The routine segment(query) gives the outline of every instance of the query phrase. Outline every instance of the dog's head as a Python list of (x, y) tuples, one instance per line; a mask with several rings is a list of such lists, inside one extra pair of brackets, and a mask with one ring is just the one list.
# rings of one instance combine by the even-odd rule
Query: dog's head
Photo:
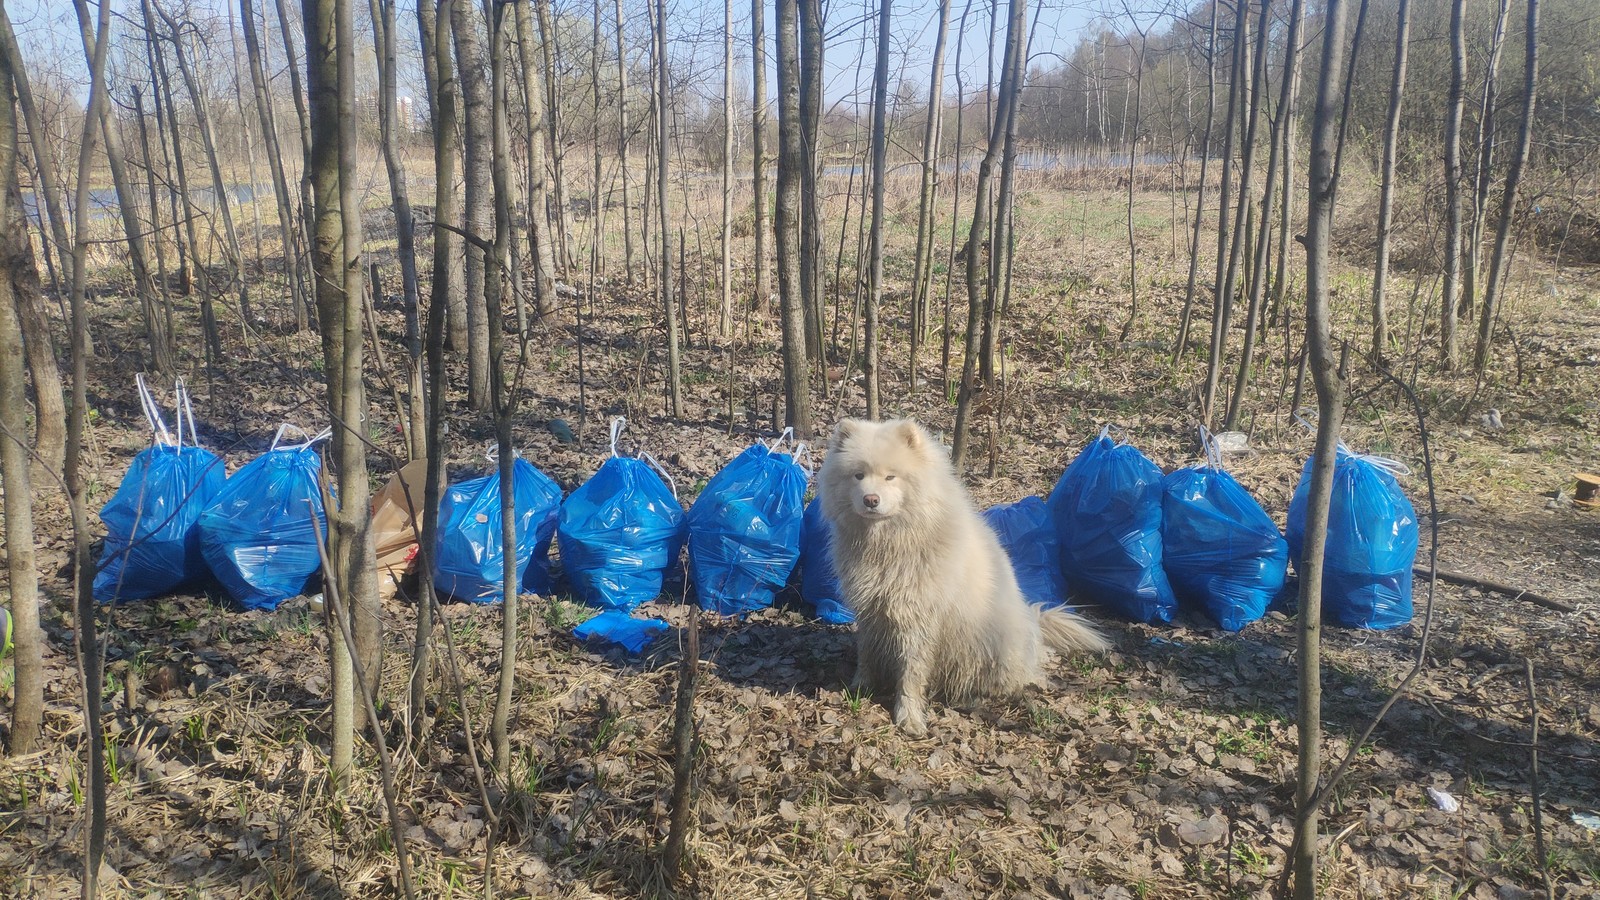
[(822, 470), (821, 489), (824, 495), (824, 509), (836, 520), (848, 513), (870, 521), (892, 518), (902, 513), (911, 500), (920, 478), (930, 465), (928, 453), (933, 441), (922, 428), (910, 420), (895, 420), (879, 423), (846, 418), (837, 424), (830, 439), (828, 454)]

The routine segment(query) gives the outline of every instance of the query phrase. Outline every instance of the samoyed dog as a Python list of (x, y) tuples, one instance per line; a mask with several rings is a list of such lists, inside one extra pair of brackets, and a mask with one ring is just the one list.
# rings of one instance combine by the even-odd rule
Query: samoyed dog
[(935, 697), (958, 707), (984, 697), (1015, 697), (1028, 685), (1041, 683), (1043, 650), (1102, 652), (1110, 644), (1089, 622), (1066, 611), (1029, 605), (1021, 594), (1009, 559), (998, 538), (974, 507), (943, 446), (912, 420), (895, 420), (878, 423), (847, 418), (835, 427), (818, 481), (823, 511), (832, 526), (832, 557), (847, 600), (856, 612), (858, 663), (854, 686), (861, 691), (894, 695), (894, 723), (910, 737), (926, 735), (927, 700)]

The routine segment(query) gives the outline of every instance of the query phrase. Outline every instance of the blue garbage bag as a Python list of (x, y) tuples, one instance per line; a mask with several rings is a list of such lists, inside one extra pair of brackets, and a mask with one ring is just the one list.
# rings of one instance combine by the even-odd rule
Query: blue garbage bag
[(812, 500), (805, 510), (802, 521), (800, 566), (801, 570), (801, 594), (803, 599), (814, 606), (820, 619), (831, 624), (852, 624), (855, 620), (854, 612), (845, 601), (842, 586), (833, 566), (831, 547), (831, 526), (822, 511), (820, 498)]
[(805, 490), (810, 476), (793, 455), (776, 450), (784, 438), (771, 448), (759, 442), (740, 453), (707, 483), (686, 514), (689, 573), (702, 608), (731, 616), (771, 606), (776, 593), (782, 589), (799, 558)]
[(1236, 479), (1216, 463), (1178, 469), (1164, 479), (1162, 535), (1164, 567), (1178, 600), (1206, 612), (1226, 631), (1236, 631), (1261, 618), (1285, 582), (1288, 548), (1275, 523)]
[(621, 427), (620, 417), (612, 425), (612, 454), (592, 477), (572, 493), (562, 505), (557, 528), (557, 540), (563, 569), (577, 598), (593, 607), (626, 612), (659, 596), (667, 570), (676, 566), (684, 541), (684, 513), (675, 492), (661, 476), (651, 460), (616, 455), (616, 439)]
[[(107, 531), (92, 590), (99, 602), (118, 602), (161, 596), (204, 579), (208, 574), (195, 526), (202, 512), (209, 507), (226, 480), (225, 464), (219, 457), (199, 446), (182, 380), (176, 385), (177, 429), (175, 437), (168, 431), (140, 375), (138, 388), (157, 442), (136, 456), (118, 489), (99, 513)], [(187, 444), (183, 432), (187, 414), (189, 429)]]
[[(1418, 526), (1413, 506), (1389, 468), (1404, 470), (1385, 459), (1356, 455), (1341, 444), (1336, 454), (1324, 562), (1322, 600), (1324, 617), (1341, 627), (1385, 629), (1409, 623), (1413, 616), (1412, 590), (1413, 568), (1418, 547)], [(1290, 557), (1302, 573), (1306, 515), (1314, 457), (1307, 460), (1289, 508), (1286, 533)]]
[(1097, 467), (1096, 459), (1116, 445), (1109, 437), (1107, 428), (1094, 440), (1085, 446), (1064, 470), (1045, 500), (1056, 532), (1058, 550), (1065, 573), (1067, 539), (1074, 529), (1076, 518), (1076, 507), (1085, 483), (1085, 476)]
[[(456, 599), (476, 603), (494, 603), (503, 600), (504, 563), (500, 473), (497, 466), (491, 474), (448, 486), (441, 501), (433, 565), (434, 587)], [(513, 459), (514, 559), (517, 583), (536, 593), (549, 593), (548, 551), (561, 501), (561, 488), (550, 478), (524, 459)]]
[(574, 628), (574, 637), (581, 641), (596, 639), (620, 645), (632, 653), (639, 653), (648, 647), (659, 634), (668, 630), (670, 626), (667, 622), (658, 619), (636, 618), (628, 613), (616, 610), (608, 610), (600, 613)]
[(1104, 431), (1082, 451), (1062, 475), (1048, 503), (1060, 546), (1060, 557), (1070, 593), (1081, 601), (1101, 604), (1134, 621), (1169, 623), (1177, 604), (1162, 564), (1162, 474), (1159, 468), (1130, 444), (1114, 444)]
[(300, 594), (319, 571), (318, 534), (326, 535), (326, 518), (319, 485), (321, 459), (313, 445), (331, 434), (327, 432), (298, 445), (279, 446), (287, 426), (283, 427), (268, 452), (249, 463), (228, 479), (198, 522), (201, 552), (210, 570), (233, 599), (248, 609), (274, 610), (282, 600)]
[(991, 507), (983, 513), (985, 520), (998, 536), (1010, 559), (1020, 590), (1029, 603), (1046, 606), (1058, 606), (1066, 601), (1067, 587), (1061, 567), (1058, 542), (1050, 511), (1042, 498), (1031, 496), (1017, 502)]

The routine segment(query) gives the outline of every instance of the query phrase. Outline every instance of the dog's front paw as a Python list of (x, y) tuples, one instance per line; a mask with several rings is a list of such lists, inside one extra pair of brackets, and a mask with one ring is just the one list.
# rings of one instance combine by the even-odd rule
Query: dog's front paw
[(921, 738), (926, 737), (928, 731), (924, 712), (921, 706), (902, 698), (896, 705), (894, 717), (894, 724), (907, 736), (913, 738)]

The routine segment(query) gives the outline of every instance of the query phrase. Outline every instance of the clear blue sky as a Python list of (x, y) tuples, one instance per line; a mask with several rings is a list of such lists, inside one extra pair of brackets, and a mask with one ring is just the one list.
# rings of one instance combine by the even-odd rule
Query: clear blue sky
[[(866, 103), (876, 37), (875, 0), (825, 0), (827, 97), (828, 104)], [(84, 67), (70, 0), (11, 0), (5, 3), (31, 67), (50, 66), (76, 81), (83, 78)], [(669, 0), (667, 16), (674, 57), (694, 73), (694, 88), (707, 97), (720, 97), (723, 5), (715, 0)], [(1111, 0), (1045, 0), (1029, 4), (1033, 29), (1032, 62), (1047, 68), (1056, 62), (1052, 54), (1068, 54), (1087, 28), (1097, 28), (1122, 5)], [(919, 96), (926, 92), (938, 13), (938, 0), (901, 0), (892, 7), (891, 77), (915, 85)], [(971, 0), (965, 31), (959, 31), (959, 20), (968, 0), (952, 0), (951, 37), (946, 56), (946, 93), (955, 91), (957, 42), (962, 43), (961, 62), (969, 91), (986, 83), (990, 21), (994, 6), (990, 0)], [(733, 11), (735, 52), (740, 61), (739, 85), (748, 85), (750, 5), (737, 1)], [(630, 52), (638, 58), (647, 54), (645, 1), (625, 0), (622, 10), (628, 22)], [(415, 54), (415, 0), (401, 0), (402, 54)], [(198, 18), (206, 12), (225, 20), (230, 4), (237, 18), (237, 0), (187, 0)], [(588, 21), (593, 6), (585, 0), (554, 0), (559, 14)], [(115, 10), (138, 17), (138, 0), (113, 0)], [(365, 34), (366, 2), (354, 0), (358, 29)], [(611, 3), (602, 1), (602, 28), (609, 29), (612, 19)], [(769, 53), (775, 17), (769, 0), (766, 13)], [(170, 12), (182, 9), (185, 0), (164, 0)], [(113, 30), (125, 31), (129, 24), (113, 18)], [(775, 75), (769, 64), (769, 91), (775, 91)], [(276, 16), (268, 15), (269, 29), (276, 34)], [(274, 0), (256, 0), (257, 10)], [(291, 0), (294, 15), (301, 0)], [(1003, 32), (1004, 2), (999, 5)]]

